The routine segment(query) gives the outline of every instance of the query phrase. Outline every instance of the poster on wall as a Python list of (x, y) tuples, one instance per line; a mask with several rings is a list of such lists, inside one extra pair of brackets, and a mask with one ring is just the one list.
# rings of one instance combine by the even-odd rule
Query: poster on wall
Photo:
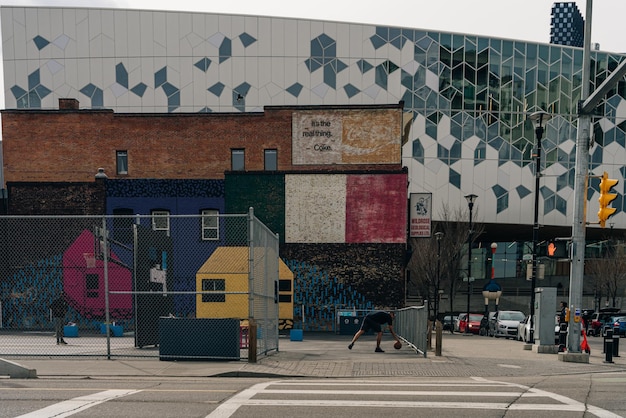
[(297, 111), (292, 113), (292, 164), (297, 165), (371, 164), (399, 164), (401, 156), (402, 125), (401, 121), (402, 113), (400, 107), (391, 109), (347, 110), (315, 110)]
[(432, 218), (431, 214), (432, 208), (432, 193), (410, 193), (410, 238), (427, 238), (431, 236), (431, 224)]

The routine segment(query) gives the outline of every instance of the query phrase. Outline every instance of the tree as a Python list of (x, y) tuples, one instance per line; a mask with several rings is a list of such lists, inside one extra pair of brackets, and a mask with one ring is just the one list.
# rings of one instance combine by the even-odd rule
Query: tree
[[(461, 264), (467, 252), (467, 243), (469, 232), (469, 214), (467, 208), (452, 210), (447, 204), (443, 204), (440, 214), (441, 221), (434, 222), (432, 228), (433, 232), (431, 238), (411, 238), (409, 244), (413, 250), (407, 266), (410, 272), (411, 281), (409, 285), (423, 297), (429, 300), (429, 313), (434, 311), (435, 290), (437, 288), (438, 248), (435, 232), (443, 232), (440, 244), (440, 254), (439, 289), (448, 292), (449, 304), (449, 311), (453, 310), (455, 294), (461, 283), (462, 272), (467, 268)], [(484, 225), (473, 222), (474, 239), (480, 235), (484, 229)], [(472, 213), (477, 214), (476, 208)]]
[(588, 259), (586, 263), (586, 272), (593, 279), (596, 290), (598, 293), (598, 300), (604, 292), (611, 301), (613, 306), (615, 306), (618, 292), (626, 287), (626, 257), (623, 247), (611, 247), (596, 259)]

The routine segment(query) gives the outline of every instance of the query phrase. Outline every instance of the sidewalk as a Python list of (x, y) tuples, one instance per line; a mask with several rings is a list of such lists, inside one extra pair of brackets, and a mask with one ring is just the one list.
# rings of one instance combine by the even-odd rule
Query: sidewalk
[(602, 352), (602, 338), (590, 339), (591, 353), (588, 364), (559, 361), (557, 354), (539, 354), (531, 350), (523, 350), (524, 344), (517, 341), (469, 335), (444, 333), (441, 356), (435, 356), (434, 351), (429, 351), (426, 358), (407, 347), (395, 351), (390, 337), (384, 336), (382, 346), (386, 353), (374, 353), (375, 341), (373, 336), (363, 336), (350, 351), (347, 347), (351, 337), (326, 333), (305, 333), (302, 341), (291, 341), (286, 337), (281, 337), (279, 345), (280, 351), (271, 353), (267, 356), (260, 356), (256, 365), (241, 361), (161, 361), (157, 358), (123, 358), (111, 360), (95, 358), (50, 357), (8, 358), (8, 360), (35, 371), (38, 378), (55, 378), (168, 377), (186, 378), (217, 377), (334, 377), (417, 376), (452, 377), (479, 376), (483, 377), (545, 375), (626, 371), (626, 338), (622, 346), (623, 356), (613, 358), (613, 364), (604, 363), (605, 356)]

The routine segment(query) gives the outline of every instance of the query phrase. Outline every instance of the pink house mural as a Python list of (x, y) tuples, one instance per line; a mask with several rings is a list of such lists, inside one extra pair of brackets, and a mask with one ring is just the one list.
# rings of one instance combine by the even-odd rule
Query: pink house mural
[[(96, 243), (96, 238), (90, 230), (84, 230), (76, 240), (68, 248), (63, 255), (63, 288), (68, 297), (68, 301), (73, 308), (87, 319), (100, 319), (105, 317), (105, 299), (104, 260), (101, 253), (96, 255), (96, 248), (100, 248)], [(115, 253), (111, 252), (107, 264), (109, 282), (108, 287), (110, 292), (122, 291), (129, 293), (132, 289), (132, 273), (130, 268), (122, 263)], [(111, 319), (126, 319), (132, 317), (132, 297), (130, 293), (109, 295), (109, 305)]]

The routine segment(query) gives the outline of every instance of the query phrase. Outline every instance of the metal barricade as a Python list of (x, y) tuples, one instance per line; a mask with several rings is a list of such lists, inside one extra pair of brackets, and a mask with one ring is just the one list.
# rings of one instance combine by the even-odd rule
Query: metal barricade
[(427, 357), (428, 312), (425, 306), (414, 306), (396, 310), (396, 315), (394, 328), (397, 334), (404, 340), (406, 344), (424, 357)]

